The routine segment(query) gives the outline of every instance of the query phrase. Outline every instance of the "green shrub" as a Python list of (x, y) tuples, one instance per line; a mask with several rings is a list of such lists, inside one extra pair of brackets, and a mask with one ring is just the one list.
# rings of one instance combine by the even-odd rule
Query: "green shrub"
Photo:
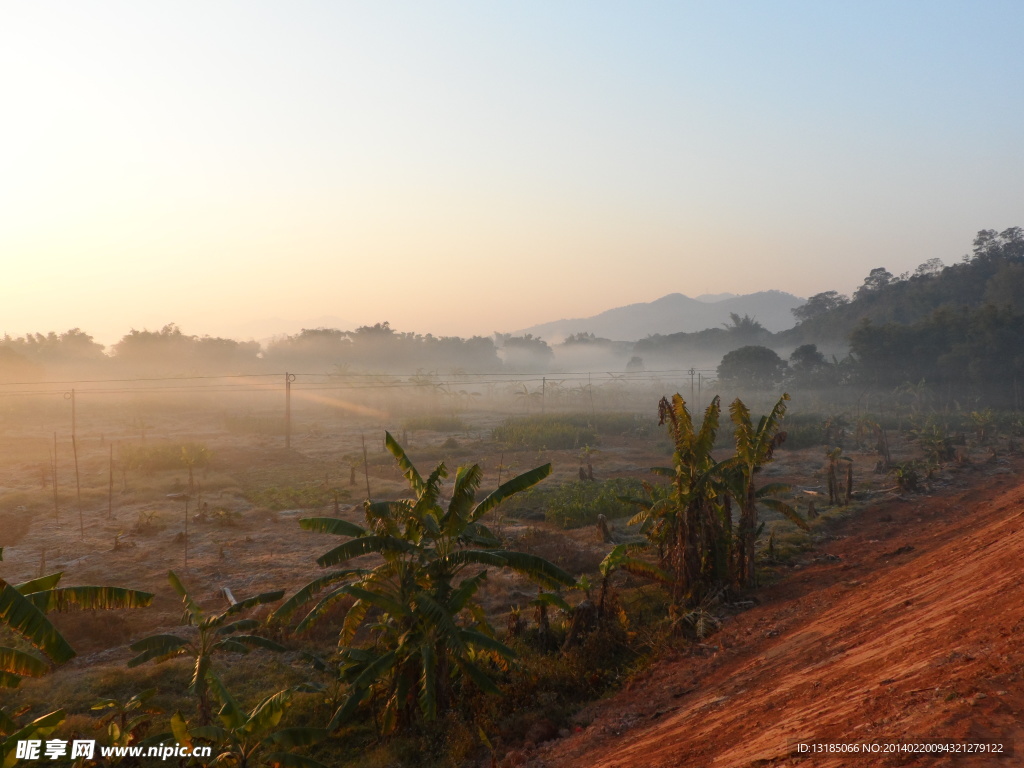
[(782, 445), (783, 449), (797, 450), (826, 444), (825, 420), (820, 414), (787, 414), (781, 427), (787, 434), (786, 440)]
[(602, 482), (574, 481), (559, 486), (550, 492), (545, 501), (545, 520), (564, 528), (572, 528), (596, 524), (599, 515), (603, 515), (608, 519), (630, 516), (636, 511), (633, 505), (621, 501), (619, 497), (639, 496), (643, 493), (642, 481), (632, 478), (613, 478)]
[(334, 502), (336, 493), (340, 499), (348, 498), (349, 494), (347, 490), (326, 487), (322, 484), (306, 486), (271, 486), (266, 488), (247, 490), (244, 497), (254, 505), (275, 511), (290, 509), (307, 509), (328, 506)]
[(186, 468), (190, 462), (195, 469), (209, 466), (210, 453), (204, 444), (193, 442), (149, 445), (122, 445), (119, 450), (119, 460), (124, 468), (148, 473), (156, 471)]
[(597, 442), (597, 432), (590, 427), (578, 427), (562, 417), (547, 416), (512, 417), (492, 431), (492, 438), (496, 441), (502, 443), (511, 448), (526, 449), (573, 449)]

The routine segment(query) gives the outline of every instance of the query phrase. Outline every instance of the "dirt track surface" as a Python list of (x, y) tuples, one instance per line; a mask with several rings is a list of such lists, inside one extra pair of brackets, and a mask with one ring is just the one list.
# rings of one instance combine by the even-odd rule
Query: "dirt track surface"
[[(1007, 766), (1024, 765), (1024, 687), (1024, 487), (1019, 480), (1024, 461), (975, 469), (960, 478), (968, 487), (952, 494), (909, 497), (871, 506), (838, 523), (792, 575), (758, 594), (761, 604), (730, 620), (700, 649), (659, 662), (613, 698), (595, 704), (580, 714), (577, 732), (538, 751), (529, 764), (551, 768), (601, 768), (698, 766)], [(800, 755), (797, 743), (914, 743), (986, 740), (1016, 745), (1016, 756), (928, 756), (906, 753), (865, 755)]]

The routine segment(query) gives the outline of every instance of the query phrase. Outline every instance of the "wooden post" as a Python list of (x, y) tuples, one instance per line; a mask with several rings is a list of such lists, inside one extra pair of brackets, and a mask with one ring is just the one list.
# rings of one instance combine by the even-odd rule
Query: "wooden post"
[(367, 500), (370, 500), (371, 497), (368, 470), (368, 460), (365, 440), (365, 436), (361, 434), (362, 447), (364, 462), (364, 475), (366, 484)]
[(79, 467), (77, 453), (77, 443), (74, 435), (72, 435), (72, 443), (75, 468), (76, 486), (76, 498), (80, 521), (80, 529), (81, 537), (84, 541), (84, 519), (81, 501)]
[(59, 527), (59, 506), (58, 483), (57, 460), (57, 433), (54, 431), (53, 440), (53, 449), (51, 467), (53, 486), (53, 495), (56, 525)]
[(76, 483), (76, 499), (80, 520), (80, 530), (82, 539), (84, 540), (84, 520), (81, 502), (80, 483), (80, 476), (77, 452), (76, 417), (76, 403), (75, 390), (73, 387), (69, 395), (65, 395), (66, 398), (70, 398), (72, 410), (72, 428), (71, 435)]
[(112, 499), (114, 479), (113, 468), (113, 441), (110, 445), (109, 456), (109, 473), (108, 496), (108, 520), (112, 518)]
[(295, 376), (286, 372), (285, 377), (285, 393), (286, 397), (285, 412), (285, 444), (286, 449), (291, 449), (291, 383), (295, 380)]

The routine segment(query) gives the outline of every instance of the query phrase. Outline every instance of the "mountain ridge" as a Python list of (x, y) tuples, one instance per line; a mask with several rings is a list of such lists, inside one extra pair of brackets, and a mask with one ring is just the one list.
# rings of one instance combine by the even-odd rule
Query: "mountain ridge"
[(639, 302), (609, 309), (587, 318), (566, 318), (539, 324), (516, 331), (514, 335), (534, 334), (554, 344), (573, 334), (584, 332), (618, 341), (635, 341), (653, 335), (699, 331), (729, 323), (731, 314), (750, 315), (770, 331), (775, 332), (791, 328), (796, 323), (791, 310), (805, 303), (804, 299), (779, 290), (767, 290), (710, 302), (675, 292), (649, 302)]

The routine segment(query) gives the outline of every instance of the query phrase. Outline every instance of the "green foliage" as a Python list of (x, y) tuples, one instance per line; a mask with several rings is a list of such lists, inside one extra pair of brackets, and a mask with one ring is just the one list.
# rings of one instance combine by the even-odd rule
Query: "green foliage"
[(508, 419), (492, 431), (492, 439), (511, 448), (541, 450), (573, 449), (597, 442), (597, 432), (587, 424), (579, 424), (578, 420), (560, 416), (542, 416), (517, 417)]
[(255, 647), (279, 652), (285, 650), (280, 644), (249, 633), (259, 625), (254, 619), (233, 619), (255, 606), (277, 601), (283, 597), (283, 591), (263, 593), (234, 603), (224, 611), (209, 615), (198, 605), (175, 573), (169, 570), (168, 579), (175, 592), (181, 597), (184, 608), (183, 623), (198, 628), (197, 637), (191, 641), (172, 634), (151, 635), (132, 644), (129, 648), (139, 654), (128, 661), (128, 666), (133, 667), (154, 660), (158, 663), (180, 656), (187, 656), (196, 660), (190, 686), (198, 700), (200, 722), (205, 725), (211, 718), (209, 690), (211, 684), (220, 685), (212, 669), (213, 655), (224, 652), (247, 654)]
[[(414, 493), (410, 500), (365, 503), (366, 527), (335, 518), (313, 518), (299, 521), (304, 529), (344, 536), (349, 539), (318, 558), (319, 565), (337, 569), (304, 587), (274, 614), (274, 621), (286, 621), (327, 590), (298, 626), (299, 631), (318, 619), (333, 602), (345, 597), (354, 599), (341, 628), (340, 676), (348, 685), (348, 695), (330, 722), (332, 730), (348, 724), (365, 702), (377, 713), (381, 732), (402, 731), (417, 721), (432, 721), (452, 707), (458, 689), (467, 686), (496, 692), (491, 670), (506, 664), (514, 653), (498, 640), (474, 597), (488, 576), (483, 566), (506, 568), (520, 572), (547, 587), (574, 584), (572, 576), (539, 557), (502, 549), (497, 538), (481, 523), (482, 518), (506, 498), (532, 487), (551, 472), (548, 464), (508, 480), (478, 503), (475, 498), (483, 473), (478, 465), (458, 468), (447, 506), (441, 506), (442, 483), (449, 473), (441, 463), (424, 479), (389, 433), (385, 442)], [(349, 561), (371, 552), (383, 560), (373, 569), (349, 568)], [(362, 648), (352, 645), (358, 630), (367, 627), (370, 645)]]
[(920, 463), (912, 461), (894, 465), (891, 469), (890, 473), (901, 491), (914, 493), (920, 490), (921, 473), (922, 469)]
[[(693, 607), (725, 587), (750, 587), (754, 582), (754, 545), (762, 527), (758, 523), (758, 507), (774, 509), (800, 527), (807, 525), (791, 506), (773, 496), (788, 492), (788, 487), (780, 484), (757, 487), (753, 476), (772, 459), (776, 448), (786, 438), (780, 427), (789, 397), (784, 394), (769, 414), (760, 418), (755, 426), (747, 407), (737, 398), (729, 408), (734, 427), (735, 455), (719, 462), (712, 454), (718, 431), (721, 408), (717, 396), (709, 405), (699, 428), (695, 425), (682, 397), (677, 394), (670, 400), (663, 398), (659, 405), (660, 420), (667, 425), (675, 448), (672, 468), (657, 470), (674, 478), (670, 495), (663, 499), (636, 500), (642, 511), (631, 522), (641, 522), (650, 540), (659, 547), (662, 570), (672, 575), (675, 605)], [(732, 503), (739, 505), (739, 520), (734, 530)]]
[(326, 506), (333, 503), (336, 495), (343, 499), (350, 497), (350, 492), (346, 489), (328, 487), (321, 483), (313, 483), (305, 486), (272, 486), (265, 488), (247, 490), (244, 494), (245, 498), (254, 505), (275, 511), (291, 509), (309, 509)]
[(208, 743), (214, 746), (213, 763), (219, 765), (254, 766), (287, 766), (291, 768), (327, 768), (321, 762), (296, 753), (292, 750), (324, 741), (328, 737), (327, 729), (316, 727), (281, 727), (281, 722), (292, 701), (294, 689), (281, 690), (265, 698), (250, 711), (246, 712), (218, 678), (212, 678), (211, 683), (214, 694), (221, 705), (218, 715), (220, 725), (201, 725), (189, 728), (179, 713), (172, 720), (173, 739), (179, 743), (191, 745), (196, 741)]
[(755, 475), (765, 465), (773, 461), (775, 449), (785, 441), (787, 435), (781, 428), (789, 395), (784, 393), (770, 413), (761, 417), (755, 428), (749, 411), (739, 398), (730, 405), (730, 415), (735, 427), (735, 454), (725, 478), (728, 490), (740, 504), (740, 519), (738, 524), (734, 578), (739, 586), (749, 587), (755, 584), (754, 545), (759, 532), (758, 519), (758, 505), (766, 506), (782, 514), (795, 524), (806, 529), (807, 525), (791, 506), (769, 496), (789, 492), (789, 487), (782, 484), (756, 488)]
[(720, 381), (733, 386), (749, 389), (763, 389), (770, 388), (782, 380), (787, 364), (773, 350), (763, 346), (748, 345), (734, 350), (725, 355), (718, 367), (717, 374)]
[(985, 409), (981, 411), (972, 411), (969, 415), (979, 445), (985, 445), (992, 435), (996, 422), (996, 417), (992, 409)]
[[(601, 622), (594, 631), (584, 635), (579, 645), (554, 653), (537, 650), (524, 640), (513, 643), (519, 662), (498, 673), (497, 678), (504, 695), (500, 697), (475, 696), (466, 707), (474, 724), (506, 744), (520, 743), (536, 722), (547, 721), (555, 727), (567, 726), (584, 703), (604, 694), (626, 679), (645, 649), (638, 637), (640, 626), (629, 621), (626, 616), (640, 613), (639, 608), (628, 601), (623, 612), (616, 612), (612, 620)], [(665, 606), (660, 604), (658, 616), (664, 616)], [(623, 599), (632, 601), (633, 595)]]
[(836, 309), (849, 303), (849, 297), (832, 290), (814, 295), (808, 298), (807, 302), (801, 306), (791, 310), (798, 323), (820, 317)]
[[(793, 344), (811, 341), (845, 340), (867, 320), (876, 328), (920, 325), (943, 310), (955, 315), (965, 308), (979, 308), (987, 305), (1018, 315), (1024, 313), (1024, 268), (1024, 231), (1014, 226), (997, 234), (994, 230), (983, 230), (974, 241), (974, 252), (961, 263), (945, 267), (935, 259), (928, 260), (912, 274), (895, 277), (882, 267), (872, 270), (857, 293), (854, 301), (825, 307), (823, 312), (815, 312), (797, 327), (779, 336)], [(891, 371), (894, 384), (906, 380), (919, 380), (920, 376), (901, 376), (904, 362), (897, 357), (892, 360), (898, 370)], [(921, 350), (922, 360), (929, 353)]]
[[(90, 708), (94, 711), (108, 711), (107, 715), (101, 720), (100, 725), (106, 727), (109, 745), (123, 747), (139, 743), (151, 727), (152, 715), (163, 713), (160, 709), (147, 704), (156, 695), (156, 688), (149, 688), (123, 701), (107, 698), (99, 700)], [(115, 763), (121, 762), (120, 758), (112, 757), (110, 762)]]
[(194, 469), (209, 466), (210, 452), (203, 444), (192, 442), (182, 443), (131, 445), (120, 445), (118, 461), (124, 468), (149, 473), (157, 471), (187, 468), (190, 464)]
[(788, 450), (796, 450), (828, 444), (829, 439), (826, 433), (825, 419), (819, 414), (788, 414), (786, 418), (786, 427), (787, 437), (783, 447)]
[(634, 497), (643, 491), (643, 485), (641, 481), (631, 478), (614, 478), (599, 482), (571, 481), (560, 485), (543, 496), (545, 520), (563, 528), (572, 528), (596, 524), (600, 514), (609, 519), (628, 516), (633, 511), (630, 503), (621, 497)]
[(19, 726), (10, 718), (4, 714), (0, 721), (0, 756), (0, 768), (13, 768), (19, 761), (17, 757), (17, 746), (19, 741), (30, 740), (44, 740), (57, 729), (66, 718), (64, 710), (57, 710), (42, 716), (23, 726)]
[(145, 592), (112, 587), (86, 586), (58, 587), (62, 573), (56, 573), (13, 586), (0, 577), (0, 628), (19, 636), (37, 652), (44, 655), (46, 660), (35, 653), (12, 647), (0, 647), (0, 687), (15, 688), (24, 677), (37, 677), (46, 673), (50, 666), (46, 658), (56, 664), (62, 664), (74, 657), (75, 651), (64, 637), (47, 618), (46, 612), (79, 609), (109, 609), (143, 607), (150, 605), (153, 595)]
[(618, 571), (623, 571), (663, 583), (671, 583), (671, 577), (661, 569), (645, 560), (634, 555), (648, 545), (644, 542), (637, 544), (618, 543), (599, 565), (599, 572), (602, 578), (602, 582), (598, 608), (599, 617), (604, 615), (612, 576)]
[(917, 443), (926, 459), (935, 464), (951, 460), (956, 457), (956, 450), (952, 440), (944, 426), (938, 423), (930, 421), (921, 427), (911, 430), (911, 436)]

